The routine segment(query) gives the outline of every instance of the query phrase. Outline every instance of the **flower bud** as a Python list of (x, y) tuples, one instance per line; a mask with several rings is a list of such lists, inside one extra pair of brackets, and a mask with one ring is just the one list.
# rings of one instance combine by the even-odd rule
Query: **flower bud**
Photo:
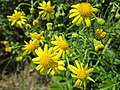
[(103, 25), (105, 22), (105, 20), (101, 18), (97, 18), (97, 20), (98, 24)]
[(26, 24), (25, 27), (26, 31), (27, 30), (31, 28), (31, 25), (30, 24)]
[(63, 11), (61, 15), (64, 16), (65, 16), (65, 13)]
[(52, 30), (53, 28), (52, 27), (53, 23), (47, 23), (46, 26), (47, 26), (47, 30)]
[(65, 25), (64, 24), (59, 24), (56, 26), (60, 27)]
[(115, 16), (116, 19), (119, 19), (120, 18), (120, 14), (117, 12)]
[(55, 18), (59, 18), (61, 14), (60, 12), (56, 12), (55, 16), (57, 17)]
[(35, 10), (33, 9), (35, 8), (30, 8), (30, 13), (33, 14)]
[(40, 25), (39, 24), (39, 23), (38, 19), (37, 19), (33, 21), (33, 25), (36, 26)]
[(95, 39), (94, 38), (94, 43), (95, 51), (98, 51), (96, 52), (101, 51), (104, 49), (104, 45), (100, 42), (102, 41), (99, 41)]
[(78, 34), (76, 33), (72, 33), (72, 38), (78, 37)]

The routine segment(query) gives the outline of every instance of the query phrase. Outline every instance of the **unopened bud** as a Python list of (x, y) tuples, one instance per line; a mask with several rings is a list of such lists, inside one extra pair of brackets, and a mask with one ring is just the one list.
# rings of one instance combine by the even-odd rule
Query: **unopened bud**
[(30, 13), (33, 14), (35, 10), (33, 9), (35, 8), (30, 8)]
[(118, 19), (120, 18), (120, 14), (118, 13), (116, 13), (115, 18)]
[(78, 37), (78, 34), (76, 33), (72, 33), (72, 38)]
[(47, 30), (52, 30), (53, 28), (52, 27), (53, 23), (47, 23), (46, 26), (47, 26)]
[(97, 20), (98, 24), (103, 25), (105, 22), (105, 20), (101, 18), (97, 18)]

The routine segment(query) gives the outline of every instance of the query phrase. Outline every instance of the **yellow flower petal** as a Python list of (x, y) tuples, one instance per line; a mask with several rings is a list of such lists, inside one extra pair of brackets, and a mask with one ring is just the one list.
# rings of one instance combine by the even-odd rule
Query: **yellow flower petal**
[(40, 58), (42, 53), (43, 55), (43, 51), (40, 46), (36, 51), (35, 49), (35, 52)]
[(93, 72), (94, 68), (91, 68), (87, 70), (86, 73), (89, 74), (91, 72)]
[(82, 84), (82, 82), (79, 78), (75, 83), (73, 87), (77, 87), (80, 88)]
[(55, 71), (53, 69), (50, 74), (53, 76), (55, 73)]
[(86, 81), (84, 81), (84, 90), (86, 90)]
[(78, 69), (80, 69), (80, 66), (77, 60), (75, 60), (75, 63)]
[(34, 58), (31, 60), (34, 62), (39, 62), (40, 60), (40, 58), (38, 57)]
[(63, 66), (58, 66), (58, 69), (61, 70), (65, 70), (67, 69)]
[(86, 64), (85, 69), (86, 71), (88, 68), (88, 64)]
[(70, 13), (77, 12), (77, 10), (76, 9), (72, 9), (69, 11)]
[(42, 65), (38, 65), (36, 68), (36, 70), (40, 70), (42, 67)]
[(91, 77), (87, 76), (87, 80), (88, 79), (91, 81), (95, 83), (95, 82)]
[(93, 12), (97, 12), (100, 11), (96, 8), (92, 8), (92, 9)]
[(78, 78), (76, 75), (72, 74), (70, 75), (74, 78)]
[(47, 54), (48, 50), (48, 46), (49, 45), (45, 44), (44, 49), (45, 54)]
[(74, 74), (77, 74), (78, 73), (78, 69), (75, 67), (69, 64), (68, 67)]
[(79, 13), (77, 11), (76, 13), (73, 13), (68, 17), (71, 18), (78, 15)]
[(91, 26), (91, 22), (89, 17), (86, 17), (85, 20), (87, 26), (90, 27)]
[(77, 25), (78, 26), (82, 23), (83, 19), (82, 15), (78, 20)]
[(72, 23), (75, 23), (80, 17), (80, 15), (76, 16), (73, 20)]

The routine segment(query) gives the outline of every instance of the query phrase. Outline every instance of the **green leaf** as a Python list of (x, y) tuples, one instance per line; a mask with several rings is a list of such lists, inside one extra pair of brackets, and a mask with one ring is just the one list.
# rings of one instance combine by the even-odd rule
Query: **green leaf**
[(48, 90), (64, 90), (62, 88), (57, 85), (56, 85), (49, 87)]

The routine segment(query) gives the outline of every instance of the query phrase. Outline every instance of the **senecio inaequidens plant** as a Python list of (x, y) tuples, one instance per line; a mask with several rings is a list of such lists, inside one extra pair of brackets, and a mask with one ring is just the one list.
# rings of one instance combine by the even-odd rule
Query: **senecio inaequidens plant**
[[(77, 80), (75, 83), (74, 79), (72, 82), (74, 83), (73, 87), (82, 88), (83, 85), (84, 90), (86, 90), (87, 86), (88, 85), (85, 84), (90, 82), (86, 81), (87, 79), (95, 83), (95, 82), (96, 81), (91, 78), (93, 76), (92, 73), (94, 70), (95, 66), (98, 66), (98, 61), (97, 64), (91, 66), (88, 61), (83, 60), (83, 61), (78, 58), (77, 59), (75, 56), (79, 57), (80, 55), (79, 54), (81, 51), (83, 54), (82, 50), (78, 51), (79, 53), (74, 53), (76, 48), (71, 45), (69, 38), (75, 38), (80, 37), (81, 34), (81, 33), (85, 33), (82, 31), (93, 26), (92, 25), (91, 22), (95, 22), (97, 23), (95, 20), (99, 21), (94, 12), (98, 12), (99, 10), (98, 9), (93, 7), (90, 3), (86, 2), (81, 2), (74, 5), (68, 6), (72, 9), (64, 9), (64, 4), (61, 10), (69, 10), (69, 13), (65, 13), (65, 15), (63, 16), (55, 17), (57, 8), (55, 4), (50, 1), (46, 2), (47, 1), (39, 2), (38, 1), (34, 2), (32, 0), (31, 7), (32, 13), (28, 14), (28, 15), (21, 9), (16, 9), (12, 15), (13, 16), (7, 16), (8, 20), (11, 22), (11, 26), (15, 25), (17, 27), (24, 29), (27, 34), (25, 33), (29, 39), (29, 41), (24, 40), (25, 44), (26, 45), (23, 44), (21, 49), (23, 54), (19, 55), (16, 57), (16, 61), (22, 60), (26, 55), (31, 55), (31, 54), (36, 57), (32, 58), (32, 63), (36, 64), (36, 70), (40, 71), (41, 74), (51, 74), (54, 78), (54, 76), (62, 73), (63, 72), (72, 73), (70, 74), (73, 79), (76, 78)], [(104, 39), (107, 33), (100, 28), (96, 29), (93, 36), (91, 36), (93, 42), (94, 50), (97, 53), (104, 51), (105, 46), (103, 45), (101, 40)], [(60, 31), (59, 30), (59, 26), (58, 28), (57, 26), (58, 32), (55, 27), (57, 22), (61, 17), (65, 17), (73, 23), (71, 24), (73, 25), (67, 24), (69, 25), (61, 24), (64, 25), (60, 27), (64, 27), (64, 30)], [(78, 33), (71, 30), (72, 36), (68, 38), (66, 32), (74, 27), (76, 25), (77, 25), (75, 28), (84, 26), (82, 30)], [(5, 42), (4, 40), (3, 44), (8, 48), (9, 46), (7, 41)], [(37, 14), (35, 12), (35, 8), (34, 8), (37, 4), (38, 3), (40, 4), (37, 7), (38, 10), (36, 10)], [(11, 52), (11, 49), (6, 49), (6, 51)], [(79, 43), (81, 41), (77, 40), (75, 42)], [(78, 43), (78, 46), (75, 47), (82, 47)], [(33, 13), (37, 15), (39, 15), (34, 17)], [(32, 19), (29, 19), (29, 16), (32, 16)], [(89, 69), (88, 70), (88, 66), (93, 67)], [(72, 21), (71, 21), (71, 18), (75, 18)], [(76, 68), (74, 65), (74, 61), (75, 61)], [(84, 58), (80, 58), (82, 59), (86, 59), (86, 57)], [(19, 8), (22, 3), (21, 3), (19, 6), (18, 4)], [(83, 20), (84, 21), (86, 22), (84, 24)], [(75, 57), (75, 59), (73, 60), (74, 56)], [(83, 39), (84, 37), (81, 36)], [(25, 5), (25, 4), (26, 3), (22, 4)], [(55, 29), (56, 31), (53, 30)], [(68, 89), (71, 90), (73, 89)]]

